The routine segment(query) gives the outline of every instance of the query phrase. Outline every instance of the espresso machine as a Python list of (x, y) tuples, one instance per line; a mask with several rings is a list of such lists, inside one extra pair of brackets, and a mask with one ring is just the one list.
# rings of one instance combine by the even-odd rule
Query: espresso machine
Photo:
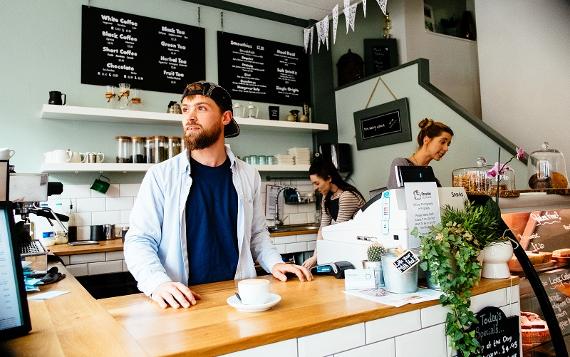
[(8, 181), (7, 200), (12, 202), (14, 209), (14, 214), (21, 219), (15, 223), (15, 233), (17, 240), (20, 244), (20, 248), (22, 260), (28, 261), (31, 265), (33, 270), (40, 272), (47, 270), (47, 251), (39, 239), (35, 238), (33, 222), (29, 219), (31, 214), (46, 218), (50, 225), (54, 226), (53, 219), (67, 234), (67, 229), (63, 223), (68, 221), (70, 217), (53, 212), (51, 208), (47, 207), (40, 207), (38, 203), (47, 201), (49, 195), (60, 194), (63, 190), (63, 185), (59, 182), (48, 182), (48, 173), (15, 173), (12, 168), (9, 173)]

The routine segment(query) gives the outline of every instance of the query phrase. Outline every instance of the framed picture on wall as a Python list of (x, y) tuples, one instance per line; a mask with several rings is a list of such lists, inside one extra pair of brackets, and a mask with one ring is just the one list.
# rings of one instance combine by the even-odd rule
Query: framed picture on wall
[(398, 52), (396, 39), (389, 38), (391, 39), (364, 39), (365, 75), (368, 76), (390, 69), (398, 65)]
[(410, 125), (409, 108), (407, 98), (403, 98), (359, 111), (354, 113), (354, 118), (357, 148), (359, 150), (367, 149), (410, 141), (412, 141)]

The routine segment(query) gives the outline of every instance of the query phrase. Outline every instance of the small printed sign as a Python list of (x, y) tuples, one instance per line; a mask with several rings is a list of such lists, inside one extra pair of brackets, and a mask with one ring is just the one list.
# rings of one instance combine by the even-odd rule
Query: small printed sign
[[(425, 234), (429, 231), (431, 227), (441, 222), (438, 190), (435, 182), (404, 182), (407, 213), (407, 217), (408, 227), (410, 231), (417, 227), (419, 234)], [(410, 235), (407, 248), (419, 248), (420, 244), (419, 238)]]
[(398, 257), (393, 263), (394, 266), (402, 273), (404, 273), (413, 267), (420, 262), (420, 259), (410, 250), (406, 250), (403, 254)]

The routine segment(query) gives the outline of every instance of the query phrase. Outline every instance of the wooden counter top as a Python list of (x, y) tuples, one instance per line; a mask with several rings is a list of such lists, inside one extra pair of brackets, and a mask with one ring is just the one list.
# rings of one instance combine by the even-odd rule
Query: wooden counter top
[[(56, 264), (59, 270), (66, 273), (66, 278), (59, 282), (41, 287), (41, 293), (53, 290), (69, 291), (69, 293), (49, 300), (36, 301), (28, 300), (32, 326), (32, 330), (28, 335), (8, 341), (5, 346), (17, 356), (47, 357), (54, 356), (146, 356), (146, 352), (140, 348), (136, 341), (80, 284), (61, 264)], [(30, 293), (31, 296), (38, 293)]]
[[(94, 300), (72, 275), (67, 274), (66, 278), (57, 283), (42, 287), (42, 292), (53, 290), (66, 290), (70, 293), (45, 301), (29, 301), (32, 329), (29, 335), (11, 340), (6, 343), (7, 350), (18, 356), (73, 356), (78, 355), (101, 356), (150, 356), (179, 355), (202, 356), (218, 355), (297, 337), (308, 335), (435, 305), (440, 302), (433, 301), (396, 308), (351, 296), (343, 293), (344, 281), (329, 277), (318, 276), (313, 282), (302, 283), (295, 279), (284, 283), (267, 276), (262, 278), (271, 280), (271, 291), (282, 296), (282, 301), (269, 311), (256, 313), (239, 312), (228, 305), (225, 300), (236, 291), (236, 281), (199, 285), (193, 288), (203, 296), (197, 305), (188, 309), (161, 309), (142, 293), (99, 300)], [(472, 292), (476, 295), (518, 284), (520, 279), (514, 277), (506, 280), (483, 280)], [(66, 272), (62, 265), (57, 264), (60, 271)]]
[[(308, 335), (439, 304), (439, 301), (432, 301), (395, 308), (344, 294), (344, 281), (329, 277), (318, 276), (313, 282), (301, 283), (296, 279), (283, 283), (269, 277), (263, 277), (271, 281), (271, 291), (282, 296), (282, 301), (268, 312), (250, 313), (239, 312), (228, 305), (225, 300), (237, 290), (235, 281), (231, 281), (209, 284), (194, 287), (195, 291), (201, 294), (202, 298), (197, 305), (188, 309), (162, 309), (143, 294), (138, 294), (99, 300), (115, 319), (132, 335), (148, 355), (172, 355), (185, 354), (195, 356), (217, 355), (245, 349), (292, 338)], [(478, 287), (474, 289), (474, 295), (480, 294), (518, 284), (519, 279), (513, 276), (512, 280), (482, 280)]]
[(55, 254), (60, 256), (82, 254), (97, 253), (101, 252), (122, 251), (123, 249), (123, 244), (122, 239), (112, 239), (114, 240), (101, 241), (96, 245), (86, 245), (72, 246), (68, 244), (60, 244), (47, 247), (49, 251)]

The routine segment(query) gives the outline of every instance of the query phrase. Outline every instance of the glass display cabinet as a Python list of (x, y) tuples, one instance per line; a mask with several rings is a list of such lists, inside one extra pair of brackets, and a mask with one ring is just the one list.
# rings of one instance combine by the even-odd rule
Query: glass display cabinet
[(520, 197), (511, 199), (501, 199), (499, 203), (503, 220), (510, 230), (509, 234), (517, 240), (519, 244), (515, 249), (515, 254), (509, 263), (511, 274), (521, 276), (520, 289), (520, 328), (523, 347), (523, 356), (567, 356), (570, 345), (570, 194), (522, 193)]

